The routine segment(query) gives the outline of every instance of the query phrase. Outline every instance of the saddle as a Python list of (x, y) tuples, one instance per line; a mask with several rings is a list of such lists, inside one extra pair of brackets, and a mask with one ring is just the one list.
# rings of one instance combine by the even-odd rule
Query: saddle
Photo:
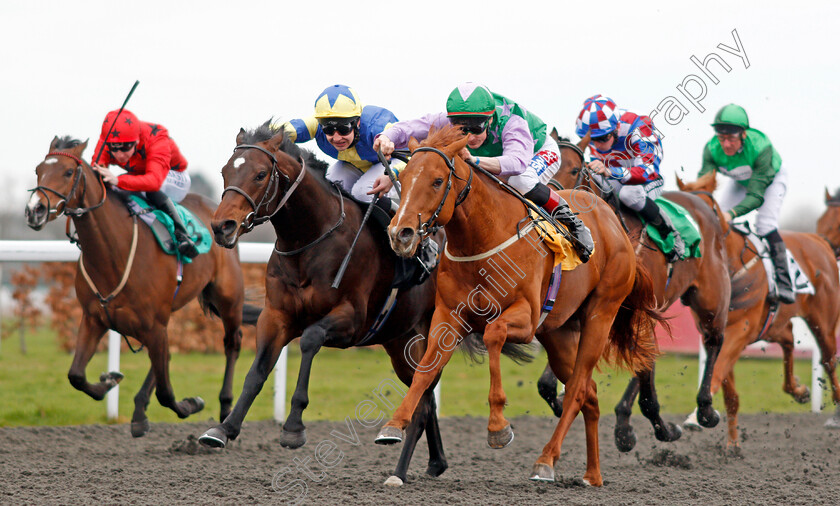
[[(176, 256), (184, 263), (191, 263), (192, 259), (182, 256), (178, 251), (177, 242), (174, 235), (174, 227), (171, 217), (164, 212), (155, 208), (139, 195), (120, 192), (118, 194), (126, 205), (131, 215), (139, 217), (142, 222), (149, 226), (162, 250), (167, 254)], [(213, 240), (208, 229), (198, 217), (185, 207), (176, 203), (175, 207), (179, 212), (189, 234), (200, 254), (207, 253), (211, 248)]]

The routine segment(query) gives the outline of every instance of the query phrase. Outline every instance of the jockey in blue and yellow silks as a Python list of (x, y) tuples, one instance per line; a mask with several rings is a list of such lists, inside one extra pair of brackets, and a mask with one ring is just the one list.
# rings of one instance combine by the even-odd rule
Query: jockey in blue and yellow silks
[[(395, 115), (385, 108), (369, 105), (363, 105), (352, 88), (342, 85), (334, 85), (325, 89), (316, 99), (314, 115), (304, 119), (293, 119), (281, 125), (289, 138), (298, 144), (314, 139), (323, 153), (337, 160), (327, 171), (326, 178), (341, 185), (356, 199), (365, 202), (371, 202), (372, 196), (368, 194), (377, 176), (383, 174), (384, 168), (378, 161), (376, 152), (372, 147), (375, 136), (398, 121)], [(386, 196), (393, 198), (397, 198), (396, 191), (391, 191)]]

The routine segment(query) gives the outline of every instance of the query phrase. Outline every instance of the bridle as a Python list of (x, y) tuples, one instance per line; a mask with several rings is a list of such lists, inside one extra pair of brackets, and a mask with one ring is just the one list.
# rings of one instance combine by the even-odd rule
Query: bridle
[(428, 236), (434, 234), (441, 226), (436, 225), (436, 221), (440, 214), (451, 190), (453, 177), (466, 183), (465, 187), (459, 192), (454, 205), (456, 208), (463, 203), (470, 191), (473, 177), (473, 172), (472, 167), (468, 164), (470, 172), (469, 176), (466, 180), (455, 173), (454, 158), (450, 158), (444, 153), (438, 149), (431, 147), (425, 146), (415, 149), (412, 155), (419, 152), (432, 152), (438, 154), (443, 159), (450, 171), (448, 176), (445, 190), (440, 203), (435, 211), (432, 215), (426, 222), (422, 222), (421, 214), (418, 212), (418, 221), (420, 225), (417, 230), (417, 232), (422, 240)]
[[(48, 214), (55, 214), (57, 218), (63, 214), (78, 217), (103, 205), (107, 197), (104, 181), (100, 176), (99, 180), (102, 186), (102, 200), (98, 203), (89, 207), (79, 207), (73, 208), (69, 207), (68, 202), (74, 197), (80, 185), (80, 181), (84, 181), (81, 192), (81, 196), (77, 197), (77, 201), (81, 202), (85, 194), (86, 186), (86, 179), (81, 178), (83, 169), (87, 165), (83, 160), (71, 153), (63, 151), (51, 151), (46, 155), (45, 160), (51, 156), (64, 156), (73, 159), (77, 164), (74, 170), (72, 187), (67, 195), (66, 195), (46, 186), (40, 185), (28, 190), (33, 194), (37, 192), (44, 197), (47, 201)], [(60, 198), (53, 208), (49, 195), (52, 194)]]
[[(266, 190), (258, 203), (246, 192), (237, 186), (229, 185), (222, 191), (222, 199), (227, 191), (232, 191), (241, 195), (251, 205), (252, 210), (241, 222), (240, 226), (246, 233), (258, 225), (272, 219), (283, 207), (300, 184), (307, 170), (303, 157), (299, 158), (301, 171), (293, 183), (288, 175), (279, 169), (275, 155), (262, 147), (257, 145), (244, 144), (235, 146), (234, 152), (238, 149), (256, 149), (267, 155), (272, 160), (272, 167)], [(341, 225), (345, 219), (344, 198), (340, 191), (337, 187), (340, 203), (340, 215), (338, 221), (327, 231), (315, 240), (300, 248), (290, 251), (282, 251), (274, 247), (274, 252), (283, 256), (292, 256), (307, 250), (321, 242)], [(283, 196), (272, 212), (266, 215), (259, 216), (260, 209), (264, 207), (267, 214), (270, 205), (280, 194), (280, 182), (282, 177), (284, 181)]]
[[(257, 145), (244, 144), (235, 146), (234, 152), (239, 149), (256, 149), (267, 155), (272, 162), (272, 167), (266, 190), (258, 203), (245, 191), (234, 185), (227, 186), (222, 193), (222, 199), (227, 191), (233, 191), (243, 196), (252, 207), (252, 211), (245, 217), (240, 225), (247, 233), (256, 226), (269, 220), (280, 211), (302, 180), (306, 172), (305, 161), (300, 157), (301, 171), (293, 184), (288, 175), (279, 169), (275, 155), (262, 147)], [(284, 196), (271, 214), (258, 216), (261, 208), (265, 207), (267, 213), (269, 204), (279, 195), (281, 177), (284, 182)]]

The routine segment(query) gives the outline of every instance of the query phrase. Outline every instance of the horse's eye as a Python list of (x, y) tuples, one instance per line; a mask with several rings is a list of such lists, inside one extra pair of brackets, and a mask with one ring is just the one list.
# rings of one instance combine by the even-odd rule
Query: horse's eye
[(576, 167), (571, 171), (571, 175), (577, 175), (580, 171), (581, 170), (580, 167)]
[(255, 180), (256, 181), (261, 181), (265, 179), (267, 175), (267, 171), (261, 171), (256, 175)]
[(443, 183), (443, 179), (442, 178), (438, 178), (433, 181), (433, 186), (435, 189), (439, 189), (442, 185)]
[(76, 169), (69, 169), (64, 173), (64, 177), (68, 178), (73, 176), (72, 175), (74, 174), (75, 170)]

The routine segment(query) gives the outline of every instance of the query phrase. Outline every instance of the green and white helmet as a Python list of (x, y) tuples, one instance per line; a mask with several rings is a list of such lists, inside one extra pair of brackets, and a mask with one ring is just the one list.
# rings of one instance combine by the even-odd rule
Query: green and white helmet
[(712, 124), (716, 132), (723, 134), (737, 134), (749, 128), (749, 122), (747, 114), (743, 107), (733, 104), (728, 104), (719, 110), (716, 115)]
[(450, 94), (446, 103), (447, 116), (451, 119), (463, 117), (478, 117), (487, 118), (493, 115), (495, 108), (495, 100), (491, 92), (487, 87), (471, 82), (466, 82), (456, 87)]

